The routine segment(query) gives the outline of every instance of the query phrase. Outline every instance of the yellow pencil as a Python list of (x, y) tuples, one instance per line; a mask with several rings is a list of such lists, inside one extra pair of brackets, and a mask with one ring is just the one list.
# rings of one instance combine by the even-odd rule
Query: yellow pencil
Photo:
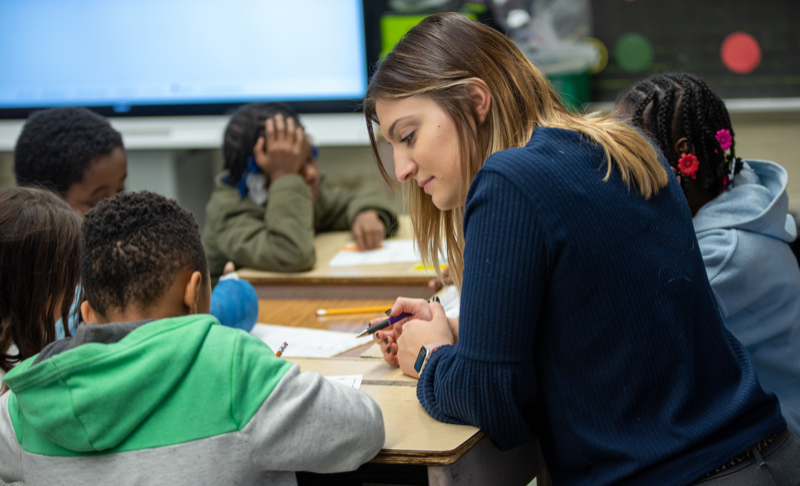
[[(359, 247), (356, 243), (348, 243), (341, 248), (341, 250), (348, 251), (361, 251)], [(382, 249), (383, 245), (381, 244), (380, 243), (376, 249)]]
[(317, 316), (324, 316), (349, 314), (368, 313), (372, 313), (385, 312), (388, 310), (384, 307), (375, 306), (371, 307), (360, 307), (352, 308), (330, 309), (319, 309), (315, 312)]

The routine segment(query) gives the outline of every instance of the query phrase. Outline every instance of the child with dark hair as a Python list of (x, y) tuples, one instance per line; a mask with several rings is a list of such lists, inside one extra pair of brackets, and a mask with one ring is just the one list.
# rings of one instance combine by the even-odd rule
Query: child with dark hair
[(316, 158), (316, 149), (309, 142), (297, 113), (290, 106), (279, 103), (258, 103), (244, 106), (234, 113), (225, 131), (223, 150), (225, 172), (217, 177), (215, 189), (206, 208), (207, 222), (202, 233), (212, 276), (216, 278), (221, 274), (226, 263), (232, 261), (237, 268), (243, 266), (270, 271), (291, 272), (309, 270), (315, 262), (313, 239), (317, 232), (350, 230), (361, 249), (375, 249), (394, 227), (395, 215), (392, 204), (378, 192), (367, 190), (351, 191), (322, 184)]
[[(121, 136), (105, 118), (84, 108), (74, 107), (62, 107), (39, 111), (31, 115), (24, 125), (14, 150), (14, 169), (18, 185), (22, 186), (47, 188), (60, 195), (81, 216), (91, 209), (98, 201), (124, 191), (127, 174), (127, 159)], [(74, 306), (69, 313), (68, 330), (73, 334), (79, 322), (77, 307), (80, 290), (79, 286), (75, 291)], [(64, 326), (59, 322), (56, 326), (56, 338), (61, 339), (66, 335)]]
[[(329, 382), (319, 374), (300, 371), (298, 366), (278, 357), (261, 340), (243, 332), (220, 325), (208, 312), (210, 304), (210, 278), (197, 226), (192, 215), (175, 202), (149, 192), (121, 194), (101, 202), (85, 216), (81, 254), (81, 269), (87, 301), (80, 306), (87, 323), (80, 326), (75, 336), (55, 342), (14, 368), (5, 378), (11, 391), (0, 398), (0, 481), (23, 481), (29, 484), (127, 484), (158, 483), (178, 485), (211, 484), (297, 484), (293, 471), (336, 472), (352, 470), (376, 455), (384, 443), (383, 419), (378, 405), (364, 392)], [(62, 406), (43, 408), (56, 402)]]
[(49, 191), (31, 188), (0, 188), (0, 377), (20, 362), (36, 354), (44, 347), (56, 339), (56, 321), (66, 322), (74, 297), (74, 289), (80, 279), (79, 260), (81, 233), (81, 219), (62, 199)]
[(698, 76), (682, 73), (656, 74), (640, 81), (621, 96), (616, 106), (619, 115), (648, 133), (656, 141), (679, 180), (687, 199), (707, 273), (726, 327), (745, 345), (751, 355), (763, 387), (777, 395), (790, 429), (800, 435), (800, 295), (800, 269), (788, 243), (796, 239), (797, 227), (788, 212), (787, 172), (775, 163), (757, 160), (742, 160), (735, 155), (735, 136), (725, 104)]
[[(121, 136), (105, 118), (84, 108), (66, 107), (45, 110), (35, 113), (26, 121), (15, 148), (15, 171), (19, 185), (49, 188), (61, 195), (74, 210), (83, 215), (101, 200), (124, 191), (127, 174), (127, 160)], [(250, 330), (257, 319), (257, 300), (254, 290), (244, 281), (227, 283), (227, 293), (221, 294), (213, 293), (215, 315), (223, 324)], [(79, 320), (77, 308), (80, 285), (75, 292), (75, 306), (69, 313), (69, 332), (74, 334)], [(56, 326), (56, 338), (60, 339), (67, 335), (60, 321)], [(248, 293), (245, 299), (241, 298), (243, 292)], [(230, 295), (238, 297), (233, 300)]]
[(127, 160), (120, 133), (113, 129), (106, 119), (84, 108), (66, 107), (44, 110), (33, 114), (25, 123), (14, 150), (14, 171), (19, 185), (45, 187), (58, 193), (77, 211), (84, 214), (102, 199), (124, 191), (127, 172)]

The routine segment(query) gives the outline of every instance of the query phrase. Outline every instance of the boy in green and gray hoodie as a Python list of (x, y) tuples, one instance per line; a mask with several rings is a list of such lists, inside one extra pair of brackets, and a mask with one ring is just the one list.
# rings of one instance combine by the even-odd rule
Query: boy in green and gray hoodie
[(11, 391), (0, 396), (0, 481), (36, 484), (160, 484), (183, 485), (210, 484), (297, 484), (294, 471), (337, 472), (352, 470), (376, 455), (384, 443), (383, 415), (375, 402), (363, 392), (328, 382), (319, 374), (303, 372), (289, 362), (276, 356), (262, 341), (246, 333), (219, 325), (209, 312), (210, 280), (205, 256), (194, 217), (175, 202), (149, 192), (121, 194), (101, 202), (85, 216), (81, 254), (81, 270), (86, 301), (80, 307), (85, 321), (73, 337), (56, 341), (9, 372), (4, 379)]
[(244, 106), (233, 114), (225, 132), (223, 154), (226, 171), (217, 177), (214, 190), (206, 208), (206, 223), (202, 234), (212, 277), (216, 280), (222, 273), (226, 263), (231, 260), (237, 268), (243, 266), (267, 271), (294, 272), (309, 270), (315, 264), (314, 237), (317, 232), (350, 230), (361, 249), (375, 249), (395, 226), (396, 215), (391, 202), (377, 190), (364, 189), (353, 191), (321, 184), (315, 149), (309, 142), (296, 112), (288, 105), (280, 103), (257, 103)]

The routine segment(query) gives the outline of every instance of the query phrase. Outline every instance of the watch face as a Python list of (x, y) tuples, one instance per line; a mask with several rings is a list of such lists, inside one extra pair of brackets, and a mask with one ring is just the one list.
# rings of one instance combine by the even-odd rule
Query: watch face
[(422, 368), (422, 367), (425, 362), (427, 355), (427, 348), (423, 346), (420, 350), (420, 351), (416, 359), (414, 366), (415, 370), (418, 374)]

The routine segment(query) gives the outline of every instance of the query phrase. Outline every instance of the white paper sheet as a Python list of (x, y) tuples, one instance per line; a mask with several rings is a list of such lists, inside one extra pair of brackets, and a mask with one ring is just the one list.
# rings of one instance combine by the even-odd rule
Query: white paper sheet
[(368, 335), (361, 338), (355, 338), (356, 333), (347, 333), (295, 327), (261, 324), (256, 324), (251, 332), (251, 334), (261, 339), (275, 352), (284, 341), (288, 345), (282, 356), (289, 357), (331, 357), (359, 346), (373, 341), (372, 335)]
[(440, 297), (440, 302), (444, 308), (447, 317), (452, 318), (458, 318), (460, 315), (460, 295), (456, 287), (453, 285), (448, 287)]
[(359, 389), (364, 375), (342, 375), (340, 376), (325, 376), (325, 378), (334, 383), (337, 383), (352, 388)]
[(331, 260), (329, 264), (333, 267), (344, 266), (367, 265), (373, 265), (393, 263), (408, 263), (421, 262), (421, 257), (414, 247), (414, 240), (386, 240), (382, 242), (382, 248), (362, 252), (355, 250), (340, 250)]

